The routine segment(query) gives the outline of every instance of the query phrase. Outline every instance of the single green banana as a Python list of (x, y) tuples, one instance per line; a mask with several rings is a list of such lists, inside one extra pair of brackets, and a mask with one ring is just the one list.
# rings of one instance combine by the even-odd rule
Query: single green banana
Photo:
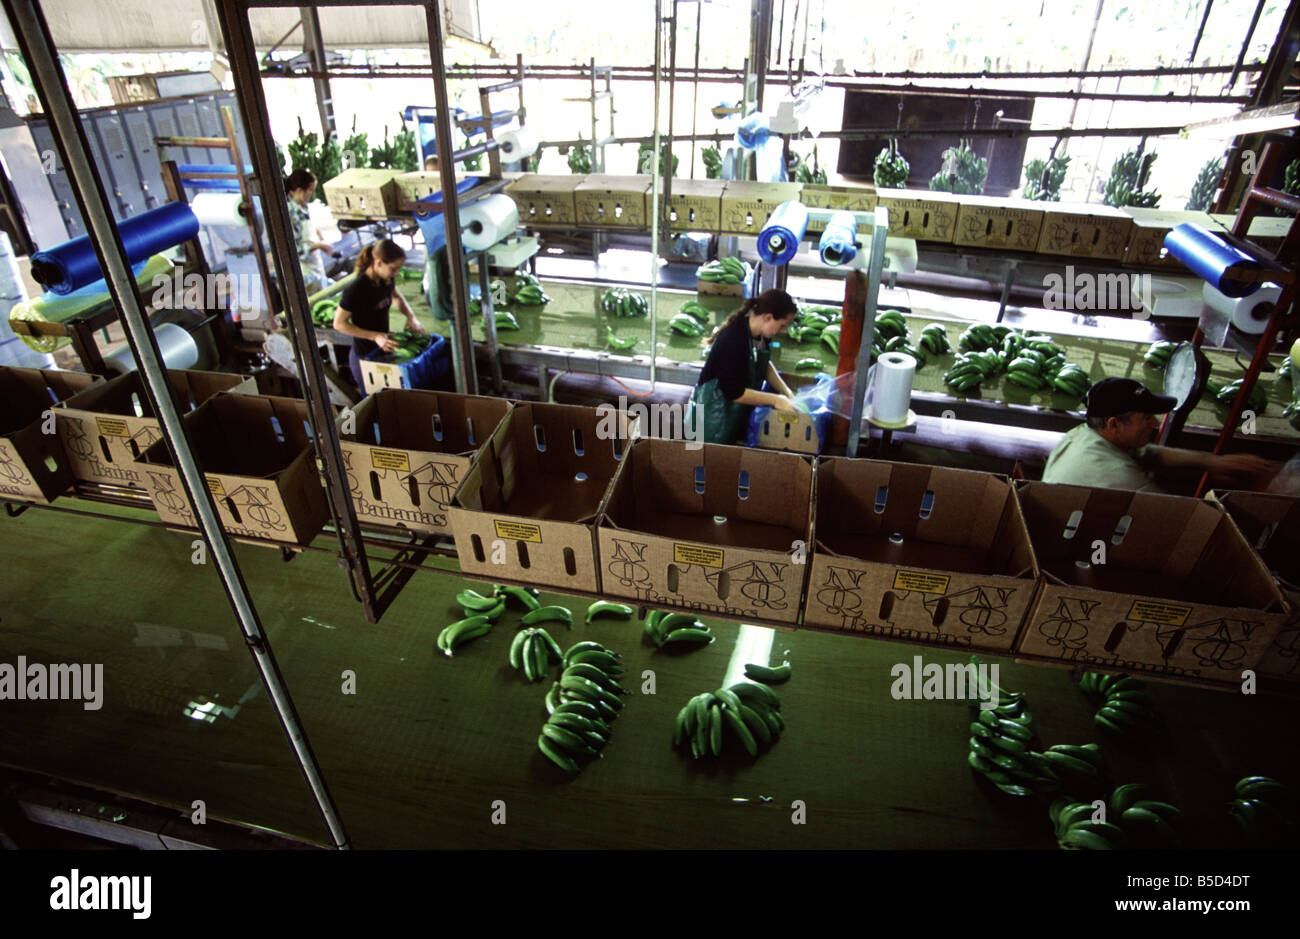
[(588, 679), (612, 694), (618, 694), (626, 690), (614, 679), (601, 669), (593, 665), (588, 664), (572, 663), (565, 667), (564, 676), (577, 676)]
[(538, 747), (545, 756), (562, 769), (575, 775), (580, 772), (580, 767), (572, 757), (558, 747), (544, 734), (538, 736)]
[(746, 664), (744, 669), (746, 677), (756, 681), (768, 684), (778, 684), (787, 681), (791, 676), (791, 667), (787, 661), (780, 666), (769, 667), (751, 663)]
[(758, 711), (742, 703), (736, 710), (758, 743), (765, 746), (771, 742), (773, 734), (771, 730)]
[(557, 681), (548, 691), (545, 698), (545, 704), (549, 715), (553, 714), (559, 707), (563, 706), (560, 697), (561, 690)]
[[(564, 660), (564, 664), (568, 664), (570, 657), (581, 652), (590, 651), (602, 651), (609, 652), (605, 646), (598, 642), (589, 640), (576, 643), (565, 652)], [(610, 653), (619, 658), (618, 653)]]
[(485, 597), (470, 589), (465, 589), (456, 595), (456, 602), (470, 614), (482, 612), (492, 609), (498, 601), (495, 597)]
[(758, 755), (758, 745), (756, 739), (738, 713), (729, 708), (721, 708), (722, 717), (741, 742), (750, 756), (754, 757)]
[(522, 630), (516, 634), (512, 642), (509, 652), (509, 663), (513, 668), (520, 669), (523, 667), (521, 653), (524, 643), (530, 630)]
[(596, 756), (599, 752), (577, 734), (563, 727), (548, 721), (542, 728), (542, 734), (561, 746), (572, 754), (588, 756)]
[[(532, 607), (522, 618), (522, 622), (529, 625), (546, 622), (561, 622), (568, 626), (572, 627), (572, 612), (567, 608), (556, 605), (542, 607), (538, 606)], [(534, 604), (538, 602), (533, 599)]]
[(708, 629), (679, 628), (668, 633), (664, 637), (662, 644), (682, 643), (696, 645), (708, 645), (714, 641), (714, 637)]
[(735, 693), (742, 699), (750, 703), (760, 702), (772, 709), (779, 709), (780, 701), (776, 693), (765, 685), (752, 682), (739, 682), (730, 686), (729, 689)]
[(463, 619), (449, 625), (442, 631), (439, 640), (439, 645), (450, 658), (457, 647), (472, 639), (477, 638), (487, 633), (491, 627), (491, 621), (486, 616), (475, 616)]
[(586, 616), (586, 623), (590, 624), (595, 617), (606, 615), (612, 616), (625, 620), (630, 618), (634, 612), (633, 608), (624, 604), (606, 601), (598, 601), (589, 606)]
[(1112, 792), (1109, 798), (1109, 806), (1112, 812), (1119, 815), (1139, 801), (1148, 797), (1150, 790), (1147, 785), (1140, 783), (1131, 783), (1118, 786)]

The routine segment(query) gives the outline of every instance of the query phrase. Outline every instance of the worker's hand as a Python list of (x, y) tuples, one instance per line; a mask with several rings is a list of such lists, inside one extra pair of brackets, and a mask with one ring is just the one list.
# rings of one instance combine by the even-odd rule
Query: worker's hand
[(1281, 464), (1250, 454), (1225, 454), (1210, 457), (1207, 469), (1211, 478), (1217, 481), (1233, 482), (1256, 485), (1262, 488), (1281, 470)]
[(386, 352), (392, 352), (398, 347), (398, 343), (388, 334), (381, 333), (376, 335), (374, 341), (379, 348)]
[(426, 333), (426, 328), (418, 320), (413, 317), (408, 319), (408, 328), (412, 331), (418, 333)]
[(800, 410), (791, 399), (783, 395), (775, 395), (773, 404), (772, 405), (773, 409), (782, 412), (789, 412), (794, 413)]

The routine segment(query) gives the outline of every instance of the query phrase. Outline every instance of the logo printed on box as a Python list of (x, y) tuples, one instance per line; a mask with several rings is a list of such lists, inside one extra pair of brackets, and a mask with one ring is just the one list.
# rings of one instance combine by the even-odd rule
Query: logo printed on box
[(125, 421), (118, 419), (103, 417), (96, 417), (96, 423), (100, 433), (107, 436), (129, 437), (130, 433)]
[(542, 543), (540, 526), (510, 521), (494, 520), (494, 527), (498, 537), (504, 539), (536, 543)]
[(941, 575), (930, 572), (898, 569), (895, 575), (893, 586), (894, 590), (941, 594), (946, 593), (950, 582), (950, 577), (946, 575)]
[(402, 472), (410, 472), (409, 455), (404, 451), (371, 448), (371, 460), (373, 468), (383, 470), (394, 470)]
[(696, 545), (674, 543), (674, 562), (679, 564), (704, 566), (722, 568), (724, 561), (724, 553), (723, 549), (705, 547)]
[(222, 483), (217, 477), (204, 476), (210, 492), (215, 497), (226, 498), (226, 492)]
[(1192, 607), (1142, 600), (1138, 600), (1133, 603), (1128, 615), (1129, 619), (1164, 625), (1180, 627), (1185, 624), (1192, 611)]

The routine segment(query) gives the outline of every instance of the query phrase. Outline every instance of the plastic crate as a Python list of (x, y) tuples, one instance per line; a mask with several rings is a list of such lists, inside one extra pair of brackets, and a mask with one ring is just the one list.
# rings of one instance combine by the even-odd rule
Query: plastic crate
[(368, 394), (387, 388), (398, 388), (449, 391), (454, 390), (454, 379), (449, 345), (445, 337), (435, 335), (432, 342), (424, 352), (407, 362), (394, 362), (390, 354), (376, 348), (362, 360), (362, 377), (364, 389)]

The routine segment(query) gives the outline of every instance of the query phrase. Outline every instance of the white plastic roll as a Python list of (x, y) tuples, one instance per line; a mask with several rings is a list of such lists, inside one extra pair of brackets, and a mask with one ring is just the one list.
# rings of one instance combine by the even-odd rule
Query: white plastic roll
[(513, 163), (532, 156), (539, 149), (539, 141), (531, 126), (526, 126), (507, 131), (500, 136), (500, 155), (503, 162)]
[(874, 379), (871, 388), (871, 401), (870, 416), (876, 422), (882, 424), (900, 424), (905, 422), (908, 416), (913, 382), (917, 362), (912, 356), (897, 352), (888, 352), (881, 355), (873, 367)]
[[(181, 326), (169, 322), (155, 328), (154, 333), (165, 367), (169, 369), (190, 369), (197, 364), (199, 357), (199, 350), (190, 333)], [(104, 358), (107, 369), (121, 375), (136, 370), (137, 364), (128, 344)]]
[(192, 209), (200, 225), (211, 226), (244, 226), (246, 222), (244, 216), (239, 213), (242, 196), (238, 193), (212, 192), (203, 192), (196, 195), (190, 203)]
[(460, 211), (463, 244), (471, 251), (480, 251), (489, 248), (514, 235), (518, 225), (518, 210), (516, 201), (509, 196), (499, 193), (486, 197)]
[(1282, 291), (1280, 287), (1274, 284), (1265, 284), (1249, 296), (1240, 298), (1229, 298), (1207, 282), (1203, 288), (1202, 294), (1205, 304), (1216, 311), (1231, 318), (1232, 324), (1243, 333), (1251, 335), (1259, 335), (1264, 332)]

